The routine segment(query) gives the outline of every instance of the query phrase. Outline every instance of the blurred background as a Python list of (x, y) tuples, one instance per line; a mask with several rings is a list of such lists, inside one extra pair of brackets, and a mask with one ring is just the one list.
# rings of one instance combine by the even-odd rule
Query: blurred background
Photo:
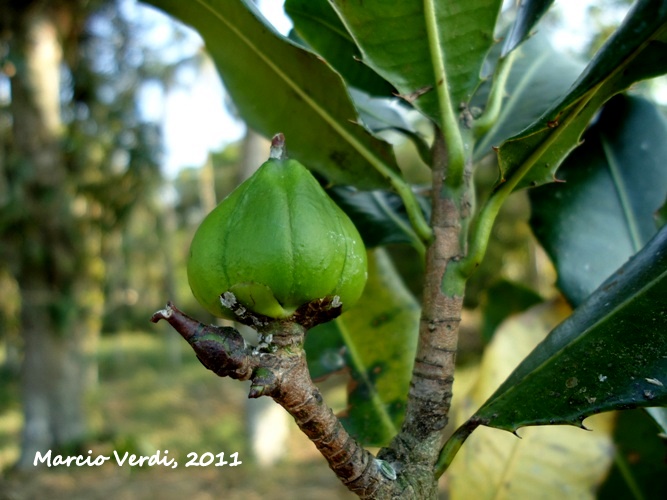
[[(203, 322), (213, 322), (196, 303), (187, 286), (185, 261), (190, 240), (202, 217), (268, 157), (268, 144), (238, 119), (198, 35), (136, 0), (0, 0), (0, 499), (57, 498), (207, 498), (350, 498), (312, 446), (273, 405), (246, 403), (247, 385), (216, 377), (203, 368), (184, 342), (164, 324), (151, 325), (148, 318), (169, 299)], [(521, 193), (508, 205), (496, 228), (497, 243), (485, 264), (471, 284), (466, 325), (470, 356), (483, 344), (483, 326), (476, 318), (475, 309), (486, 300), (490, 276), (500, 268), (507, 279), (541, 292), (526, 298), (527, 304), (553, 295), (553, 274), (527, 228), (527, 201)], [(629, 4), (622, 2), (566, 2), (545, 21), (562, 50), (587, 56), (602, 42), (589, 33), (610, 32)], [(159, 449), (179, 461), (179, 468), (114, 466), (37, 469), (32, 465), (36, 452), (50, 449), (69, 455), (153, 454)], [(237, 454), (243, 466), (184, 468), (189, 452)], [(414, 293), (420, 294), (419, 272), (407, 264), (413, 255), (403, 248), (392, 248), (393, 257)], [(427, 179), (415, 152), (406, 145), (396, 144), (402, 165), (416, 181)], [(280, 2), (266, 0), (258, 6), (283, 34), (291, 29)], [(345, 376), (324, 383), (326, 399), (337, 409), (345, 408)], [(493, 163), (481, 168), (480, 179), (489, 187), (496, 179)]]

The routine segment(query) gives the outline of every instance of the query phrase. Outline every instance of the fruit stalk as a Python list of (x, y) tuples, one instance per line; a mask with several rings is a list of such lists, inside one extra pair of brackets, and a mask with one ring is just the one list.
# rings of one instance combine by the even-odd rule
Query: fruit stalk
[(247, 345), (236, 329), (203, 324), (184, 314), (170, 302), (165, 309), (156, 312), (150, 320), (155, 323), (163, 319), (169, 322), (191, 346), (204, 366), (221, 377), (228, 376), (241, 380), (252, 380), (249, 397), (254, 398), (269, 396), (289, 412), (300, 428), (316, 446), (341, 481), (353, 492), (361, 498), (387, 498), (394, 484), (390, 473), (394, 471), (387, 463), (377, 459), (349, 435), (331, 409), (324, 401), (319, 389), (313, 383), (308, 370), (303, 343), (307, 329), (298, 323), (275, 320), (263, 329), (262, 336), (265, 342), (255, 347)]

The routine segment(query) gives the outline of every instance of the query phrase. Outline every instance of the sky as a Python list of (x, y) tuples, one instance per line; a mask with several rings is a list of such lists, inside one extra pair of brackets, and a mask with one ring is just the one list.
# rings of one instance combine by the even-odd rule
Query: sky
[[(208, 59), (199, 73), (186, 68), (179, 75), (179, 84), (165, 93), (160, 90), (147, 88), (144, 94), (143, 104), (144, 112), (155, 118), (162, 117), (165, 146), (165, 156), (164, 173), (172, 179), (182, 167), (197, 166), (204, 164), (210, 151), (220, 150), (224, 146), (241, 138), (245, 130), (243, 123), (231, 115), (225, 103), (225, 93), (219, 77), (212, 62)], [(576, 52), (586, 46), (590, 37), (591, 20), (587, 10), (594, 3), (600, 4), (600, 0), (557, 0), (554, 7), (560, 12), (562, 27), (554, 31), (552, 38), (560, 48)], [(283, 13), (283, 0), (260, 0), (257, 5), (265, 16), (281, 33), (286, 34), (291, 28), (290, 20)], [(198, 35), (190, 31), (184, 42), (184, 51), (198, 51), (202, 43)], [(622, 20), (623, 11), (608, 5), (601, 14)]]
[[(172, 179), (182, 167), (203, 165), (210, 151), (215, 151), (243, 137), (245, 130), (243, 122), (233, 117), (225, 103), (226, 99), (223, 87), (214, 65), (210, 59), (206, 59), (199, 72), (187, 67), (178, 73), (178, 85), (164, 93), (160, 85), (148, 85), (142, 92), (142, 111), (146, 117), (159, 120), (163, 123), (163, 131), (165, 146), (165, 157), (162, 173)], [(291, 22), (284, 14), (281, 0), (261, 0), (259, 6), (265, 16), (282, 34), (287, 34), (291, 28)], [(184, 53), (197, 51), (202, 43), (198, 35), (190, 30), (183, 47)], [(170, 34), (165, 32), (155, 34), (157, 39)]]

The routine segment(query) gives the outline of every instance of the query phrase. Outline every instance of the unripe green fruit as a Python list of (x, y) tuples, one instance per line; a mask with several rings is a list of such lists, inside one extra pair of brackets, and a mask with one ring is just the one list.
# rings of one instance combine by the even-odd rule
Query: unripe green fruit
[(288, 318), (300, 305), (326, 297), (338, 296), (345, 310), (358, 300), (365, 285), (367, 274), (366, 251), (362, 240), (352, 221), (329, 197), (308, 170), (296, 160), (270, 159), (253, 175), (221, 202), (203, 221), (192, 241), (187, 269), (189, 283), (195, 297), (203, 307), (216, 316), (235, 320), (233, 312), (221, 302), (220, 295), (232, 291), (236, 300), (250, 311), (273, 318)]

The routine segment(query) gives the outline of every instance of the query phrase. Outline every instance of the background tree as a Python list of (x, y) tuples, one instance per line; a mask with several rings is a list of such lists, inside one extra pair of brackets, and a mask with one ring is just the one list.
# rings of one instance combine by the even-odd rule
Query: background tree
[(155, 69), (133, 37), (130, 23), (120, 15), (116, 4), (108, 2), (34, 0), (25, 2), (5, 1), (0, 4), (4, 48), (3, 71), (11, 86), (11, 97), (6, 111), (12, 119), (12, 129), (5, 129), (2, 174), (4, 191), (0, 228), (3, 257), (20, 288), (23, 359), (21, 390), (25, 420), (19, 468), (30, 467), (36, 451), (77, 446), (86, 436), (87, 429), (83, 403), (84, 393), (96, 379), (95, 352), (104, 311), (106, 268), (104, 257), (113, 234), (118, 231), (137, 202), (143, 202), (159, 177), (157, 167), (159, 135), (156, 125), (143, 121), (136, 102), (140, 85)]

